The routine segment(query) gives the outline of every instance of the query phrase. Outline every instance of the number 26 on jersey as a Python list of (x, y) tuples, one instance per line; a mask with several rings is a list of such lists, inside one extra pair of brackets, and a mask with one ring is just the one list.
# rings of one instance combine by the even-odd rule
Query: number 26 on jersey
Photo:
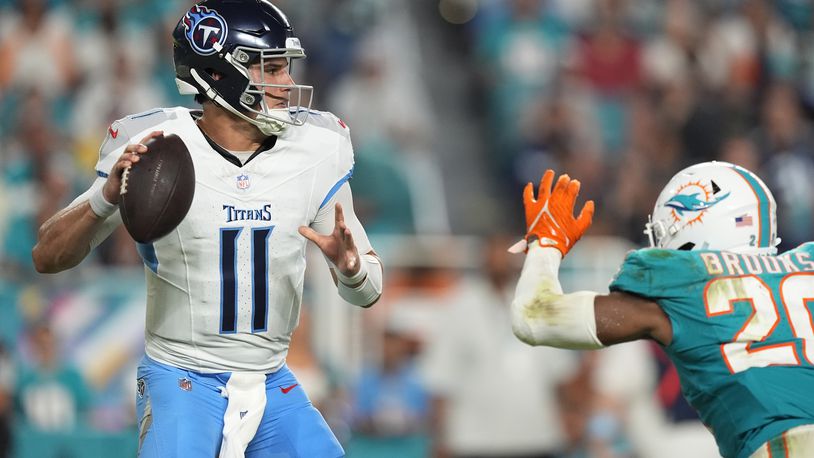
[(753, 275), (714, 278), (705, 286), (704, 297), (707, 316), (711, 318), (729, 315), (735, 311), (735, 304), (746, 303), (751, 306), (752, 312), (743, 325), (730, 342), (721, 345), (722, 356), (732, 374), (754, 367), (764, 367), (772, 365), (800, 365), (802, 361), (794, 342), (786, 341), (763, 345), (758, 348), (752, 348), (752, 344), (766, 342), (777, 331), (778, 325), (785, 321), (780, 312), (780, 306), (784, 310), (794, 337), (802, 340), (803, 358), (810, 364), (814, 364), (814, 324), (809, 306), (814, 300), (814, 273), (801, 272), (786, 275), (780, 282), (776, 294), (762, 279)]

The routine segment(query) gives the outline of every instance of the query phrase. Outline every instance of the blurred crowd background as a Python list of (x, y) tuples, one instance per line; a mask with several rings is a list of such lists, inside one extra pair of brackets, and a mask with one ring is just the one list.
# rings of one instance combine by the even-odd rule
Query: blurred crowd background
[[(352, 184), (357, 210), (386, 266), (386, 295), (372, 310), (361, 311), (339, 301), (319, 255), (309, 265), (303, 316), (287, 360), (352, 457), (717, 457), (712, 439), (680, 396), (676, 373), (657, 346), (641, 342), (589, 354), (527, 347), (512, 337), (507, 310), (522, 260), (504, 250), (523, 234), (520, 188), (550, 167), (582, 180), (582, 196), (597, 201), (595, 224), (562, 267), (563, 288), (604, 290), (627, 250), (646, 243), (641, 230), (660, 189), (676, 171), (694, 162), (721, 158), (756, 171), (776, 194), (782, 250), (811, 238), (814, 221), (814, 3), (800, 0), (276, 0), (289, 17), (309, 56), (294, 68), (296, 80), (316, 86), (315, 108), (333, 111), (351, 126), (357, 163)], [(57, 275), (36, 275), (30, 257), (38, 225), (91, 184), (99, 147), (111, 120), (159, 106), (195, 106), (191, 97), (180, 97), (174, 87), (170, 31), (191, 2), (174, 0), (0, 0), (0, 425), (0, 457), (135, 456), (135, 367), (143, 351), (144, 283), (141, 261), (125, 231), (117, 232), (76, 269)]]

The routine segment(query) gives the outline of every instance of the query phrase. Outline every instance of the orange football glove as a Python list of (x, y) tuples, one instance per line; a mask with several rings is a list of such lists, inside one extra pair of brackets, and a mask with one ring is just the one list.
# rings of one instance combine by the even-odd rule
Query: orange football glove
[(525, 238), (527, 244), (531, 237), (536, 237), (542, 247), (556, 247), (564, 257), (581, 237), (591, 224), (594, 211), (594, 202), (590, 200), (586, 202), (577, 218), (573, 216), (575, 203), (580, 187), (580, 181), (570, 179), (569, 175), (560, 175), (552, 191), (551, 187), (555, 173), (549, 169), (544, 174), (541, 180), (537, 198), (534, 197), (534, 187), (532, 183), (528, 183), (524, 190), (523, 198), (526, 217), (527, 232)]

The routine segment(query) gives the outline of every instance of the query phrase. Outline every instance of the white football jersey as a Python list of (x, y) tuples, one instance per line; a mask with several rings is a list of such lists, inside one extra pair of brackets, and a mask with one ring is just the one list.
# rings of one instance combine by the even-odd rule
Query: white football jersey
[[(150, 244), (138, 244), (138, 250), (144, 260), (147, 279), (146, 348), (149, 356), (161, 362), (201, 372), (247, 371), (268, 373), (277, 370), (284, 363), (292, 333), (298, 322), (304, 280), (306, 239), (297, 232), (300, 225), (311, 226), (321, 233), (333, 231), (333, 207), (339, 191), (349, 197), (348, 181), (353, 171), (353, 154), (347, 126), (330, 113), (313, 111), (304, 126), (289, 127), (271, 148), (258, 154), (241, 167), (227, 160), (204, 136), (195, 123), (192, 110), (184, 108), (159, 109), (128, 117), (113, 123), (103, 144), (96, 170), (100, 178), (93, 186), (100, 186), (127, 144), (138, 142), (151, 131), (160, 130), (181, 137), (190, 151), (195, 169), (196, 187), (191, 209), (179, 226), (168, 235)], [(350, 205), (343, 203), (360, 254), (371, 250), (369, 242)]]

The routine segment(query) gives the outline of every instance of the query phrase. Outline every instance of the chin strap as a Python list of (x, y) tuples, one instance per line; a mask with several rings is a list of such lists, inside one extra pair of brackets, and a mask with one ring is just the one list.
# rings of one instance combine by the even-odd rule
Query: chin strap
[(271, 119), (252, 119), (230, 105), (220, 96), (218, 92), (201, 77), (195, 69), (190, 69), (190, 73), (195, 80), (205, 91), (204, 95), (216, 103), (220, 106), (246, 121), (257, 127), (260, 132), (267, 136), (283, 134), (288, 124), (282, 121)]

